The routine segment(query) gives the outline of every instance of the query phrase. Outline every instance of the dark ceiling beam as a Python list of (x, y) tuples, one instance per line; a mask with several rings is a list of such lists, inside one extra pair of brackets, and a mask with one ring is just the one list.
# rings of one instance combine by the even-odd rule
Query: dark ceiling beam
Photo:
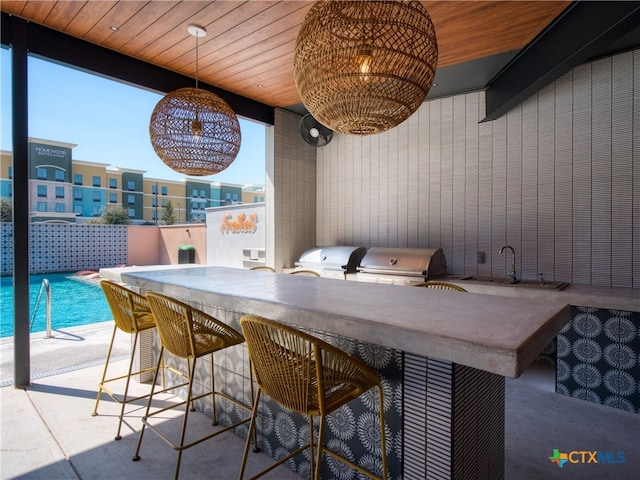
[[(26, 23), (28, 34), (28, 46), (29, 53), (80, 69), (152, 90), (165, 93), (181, 88), (195, 86), (194, 79), (151, 64), (36, 24), (2, 12), (1, 27), (2, 44), (12, 45), (11, 26), (17, 22)], [(199, 81), (198, 86), (214, 93), (226, 101), (237, 115), (271, 125), (274, 123), (274, 109), (270, 106)]]
[(488, 83), (486, 91), (486, 117), (483, 121), (495, 120), (573, 68), (603, 54), (612, 43), (638, 28), (640, 24), (640, 2), (612, 1), (578, 1), (573, 3)]

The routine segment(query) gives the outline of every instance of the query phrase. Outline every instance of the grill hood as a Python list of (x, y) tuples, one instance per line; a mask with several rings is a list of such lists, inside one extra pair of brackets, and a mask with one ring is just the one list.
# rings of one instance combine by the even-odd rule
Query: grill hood
[(327, 270), (338, 271), (345, 273), (355, 273), (360, 262), (366, 251), (365, 247), (347, 246), (324, 246), (322, 247), (316, 247), (306, 250), (295, 264), (297, 268), (317, 270), (320, 273)]
[(361, 261), (358, 269), (358, 273), (382, 275), (391, 275), (415, 277), (422, 277), (426, 280), (446, 275), (446, 260), (441, 248), (392, 248), (374, 247), (369, 249)]

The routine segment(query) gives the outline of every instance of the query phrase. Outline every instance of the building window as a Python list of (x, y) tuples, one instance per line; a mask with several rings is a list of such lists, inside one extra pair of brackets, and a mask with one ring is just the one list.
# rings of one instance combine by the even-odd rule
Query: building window
[(65, 180), (65, 172), (62, 170), (55, 170), (55, 180), (61, 182)]
[(133, 195), (128, 195), (127, 198), (127, 203), (130, 205), (135, 205), (135, 196)]
[(101, 207), (97, 206), (93, 206), (92, 212), (92, 216), (95, 217), (97, 217), (101, 216)]
[(200, 208), (202, 209), (206, 208), (206, 202), (200, 202)]
[(100, 202), (101, 200), (101, 193), (98, 191), (94, 191), (93, 194), (93, 201), (96, 202)]
[(81, 174), (74, 174), (74, 185), (82, 185), (83, 181), (83, 175)]
[(200, 190), (200, 197), (202, 198), (206, 198), (206, 194), (205, 190)]
[(65, 198), (65, 191), (64, 187), (56, 186), (55, 189), (55, 197), (58, 198)]
[(156, 193), (157, 195), (157, 184), (153, 184), (151, 189), (151, 193), (155, 195)]
[(154, 211), (152, 211), (152, 219), (155, 220), (157, 219), (157, 213), (154, 209)]
[(82, 210), (82, 206), (80, 205), (76, 205), (74, 208), (74, 213), (77, 215), (82, 215), (83, 211)]
[(74, 192), (74, 200), (78, 200), (79, 201), (83, 200), (83, 191), (79, 189), (75, 189)]
[(45, 185), (37, 185), (37, 196), (40, 197), (47, 197), (47, 186)]
[(253, 202), (256, 203), (258, 203), (258, 196), (254, 196), (253, 198)]
[(128, 181), (127, 184), (127, 189), (130, 191), (134, 191), (136, 190), (135, 183), (134, 181)]
[(197, 189), (193, 189), (192, 192), (192, 197), (198, 197), (198, 191)]
[(135, 218), (135, 209), (131, 208), (129, 208), (128, 211), (128, 217), (131, 218)]
[(37, 211), (40, 212), (46, 212), (47, 210), (47, 203), (45, 202), (37, 202)]
[(161, 206), (164, 207), (167, 205), (167, 201), (166, 199), (162, 199), (161, 202)]
[(112, 192), (109, 195), (109, 202), (112, 203), (117, 203), (117, 194)]
[(65, 204), (63, 203), (56, 203), (55, 206), (55, 211), (58, 213), (64, 213), (65, 211)]
[(46, 180), (47, 178), (47, 172), (45, 168), (37, 168), (37, 179), (42, 180)]
[(101, 185), (101, 177), (99, 176), (93, 176), (93, 186), (96, 187), (100, 187)]
[(152, 207), (156, 207), (157, 205), (157, 200), (154, 196), (154, 198), (152, 198)]
[(13, 167), (9, 166), (8, 169), (8, 179), (12, 179), (13, 177)]
[(167, 188), (166, 186), (162, 186), (161, 189), (161, 194), (163, 195), (167, 195)]
[(117, 179), (115, 178), (110, 178), (109, 181), (109, 187), (112, 189), (116, 189), (117, 187)]

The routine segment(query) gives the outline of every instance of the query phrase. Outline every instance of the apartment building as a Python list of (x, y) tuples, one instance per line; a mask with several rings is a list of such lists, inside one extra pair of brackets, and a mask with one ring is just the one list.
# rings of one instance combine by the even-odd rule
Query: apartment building
[[(125, 208), (132, 223), (161, 224), (165, 207), (170, 203), (177, 222), (205, 222), (205, 208), (265, 201), (264, 186), (252, 184), (246, 186), (234, 184), (216, 183), (193, 178), (174, 180), (146, 177), (144, 170), (116, 167), (107, 164), (73, 159), (73, 149), (78, 145), (47, 139), (29, 138), (29, 209), (31, 222), (52, 222), (85, 223), (99, 217), (111, 206)], [(12, 187), (13, 171), (12, 152), (4, 150), (0, 153), (0, 198), (12, 199)]]

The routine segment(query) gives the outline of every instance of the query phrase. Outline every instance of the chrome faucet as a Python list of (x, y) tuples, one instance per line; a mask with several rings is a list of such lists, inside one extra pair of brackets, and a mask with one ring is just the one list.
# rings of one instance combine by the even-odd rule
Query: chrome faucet
[(505, 249), (507, 249), (511, 250), (512, 256), (512, 262), (511, 271), (507, 270), (506, 272), (509, 276), (509, 283), (513, 284), (517, 283), (516, 271), (515, 262), (515, 252), (513, 248), (509, 245), (505, 245), (500, 249), (499, 254), (502, 255)]

